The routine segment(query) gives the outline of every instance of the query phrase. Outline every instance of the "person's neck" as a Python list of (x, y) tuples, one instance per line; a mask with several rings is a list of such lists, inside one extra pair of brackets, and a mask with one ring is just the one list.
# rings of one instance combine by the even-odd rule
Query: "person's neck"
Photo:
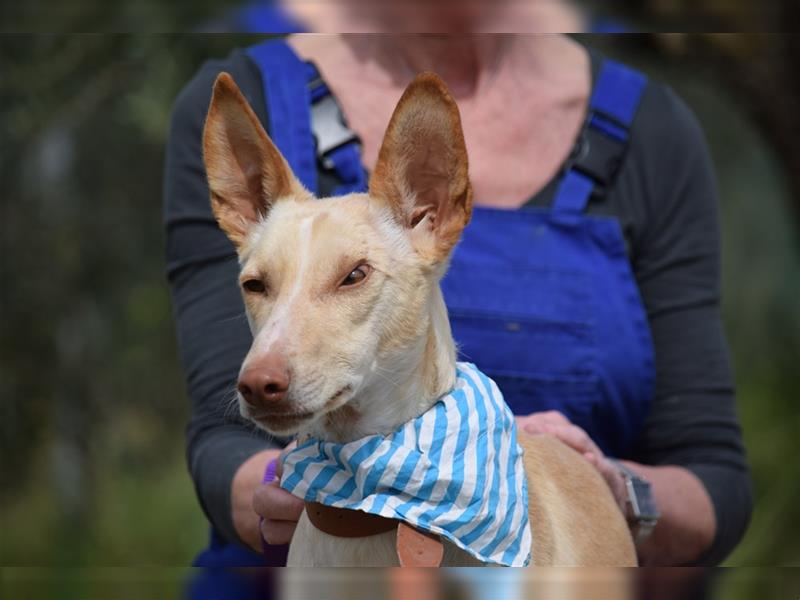
[(376, 39), (371, 35), (368, 40), (351, 40), (356, 43), (369, 43), (372, 47), (373, 57), (380, 61), (393, 79), (403, 85), (415, 75), (423, 71), (433, 71), (442, 76), (455, 98), (463, 98), (473, 96), (495, 77), (514, 42), (514, 36), (474, 34), (469, 35), (431, 34), (397, 34)]

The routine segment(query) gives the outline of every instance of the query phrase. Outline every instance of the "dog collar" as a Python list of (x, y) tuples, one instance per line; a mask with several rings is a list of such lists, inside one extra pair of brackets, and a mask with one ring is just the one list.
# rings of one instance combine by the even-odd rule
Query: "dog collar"
[(397, 530), (396, 549), (400, 566), (425, 567), (439, 567), (443, 556), (443, 545), (439, 536), (422, 531), (401, 521), (361, 511), (330, 506), (315, 502), (305, 501), (306, 513), (310, 521), (317, 529), (333, 536), (349, 538), (366, 537)]
[(330, 535), (348, 538), (368, 537), (391, 531), (397, 528), (400, 521), (375, 514), (367, 513), (362, 511), (330, 506), (317, 502), (305, 501), (306, 514), (313, 525), (318, 529)]

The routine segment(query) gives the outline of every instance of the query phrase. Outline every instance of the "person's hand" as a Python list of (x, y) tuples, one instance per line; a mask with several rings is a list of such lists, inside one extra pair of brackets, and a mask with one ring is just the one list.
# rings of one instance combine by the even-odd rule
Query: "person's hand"
[(606, 481), (623, 514), (626, 514), (627, 492), (624, 478), (615, 465), (605, 457), (603, 452), (583, 429), (573, 424), (561, 413), (557, 411), (546, 411), (516, 417), (518, 428), (530, 434), (543, 434), (555, 437), (579, 453), (596, 468)]
[(290, 542), (300, 516), (304, 508), (304, 501), (288, 492), (280, 487), (280, 481), (282, 473), (282, 460), (284, 455), (295, 447), (297, 443), (293, 442), (284, 449), (278, 459), (276, 476), (273, 481), (257, 487), (253, 496), (253, 509), (262, 519), (260, 526), (261, 535), (266, 542), (273, 545), (286, 544)]

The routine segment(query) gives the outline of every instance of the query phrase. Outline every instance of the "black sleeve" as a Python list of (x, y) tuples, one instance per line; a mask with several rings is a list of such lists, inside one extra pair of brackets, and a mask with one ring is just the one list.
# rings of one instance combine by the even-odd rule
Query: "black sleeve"
[(702, 130), (688, 107), (669, 88), (651, 83), (643, 99), (641, 124), (631, 141), (631, 164), (623, 168), (628, 171), (628, 206), (621, 207), (633, 224), (631, 259), (648, 315), (656, 353), (656, 388), (652, 408), (632, 459), (647, 464), (685, 466), (701, 480), (713, 501), (718, 530), (712, 546), (699, 562), (703, 564), (719, 564), (743, 537), (752, 509), (751, 487), (739, 423), (736, 413), (734, 383), (720, 311), (720, 241), (717, 195), (713, 169)]
[(187, 460), (199, 500), (212, 525), (228, 541), (237, 541), (231, 513), (231, 483), (236, 470), (249, 456), (278, 443), (240, 419), (234, 393), (234, 386), (240, 366), (251, 344), (251, 338), (238, 285), (238, 264), (234, 247), (217, 225), (211, 211), (201, 148), (202, 130), (215, 78), (220, 71), (229, 71), (264, 123), (265, 113), (260, 78), (254, 65), (241, 53), (235, 53), (226, 60), (206, 63), (182, 91), (174, 105), (166, 155), (164, 193), (166, 237), (167, 275), (171, 289), (179, 347), (191, 405), (191, 415), (187, 430)]

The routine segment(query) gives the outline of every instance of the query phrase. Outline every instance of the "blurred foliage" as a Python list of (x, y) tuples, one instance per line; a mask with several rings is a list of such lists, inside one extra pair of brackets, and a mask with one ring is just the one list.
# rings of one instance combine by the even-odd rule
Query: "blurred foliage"
[[(186, 565), (205, 540), (206, 528), (183, 464), (183, 431), (188, 409), (178, 362), (164, 273), (161, 192), (164, 145), (172, 99), (204, 60), (252, 43), (252, 37), (190, 35), (7, 36), (0, 41), (0, 179), (5, 187), (0, 203), (0, 308), (3, 314), (0, 372), (0, 564), (81, 565), (145, 564)], [(796, 361), (800, 354), (800, 271), (796, 214), (792, 210), (800, 188), (773, 131), (779, 121), (759, 118), (765, 109), (751, 87), (737, 84), (759, 69), (756, 81), (770, 81), (776, 70), (762, 67), (761, 53), (779, 56), (768, 44), (783, 44), (779, 39), (738, 40), (739, 58), (707, 38), (671, 39), (648, 37), (610, 44), (593, 37), (588, 39), (673, 85), (696, 111), (707, 132), (720, 180), (724, 237), (724, 307), (739, 387), (739, 405), (753, 468), (757, 506), (750, 532), (729, 564), (800, 564), (800, 510), (798, 480), (788, 469), (798, 453), (799, 412), (794, 395), (800, 390)], [(180, 23), (182, 9), (161, 2), (129, 8), (142, 23)], [(738, 73), (726, 72), (719, 64), (740, 65)]]
[[(226, 54), (232, 46), (247, 44), (247, 39), (169, 36), (86, 36), (14, 36), (2, 40), (0, 137), (3, 141), (1, 179), (9, 185), (2, 199), (2, 285), (3, 335), (0, 369), (0, 457), (0, 527), (5, 533), (0, 555), (6, 565), (14, 559), (46, 563), (55, 556), (69, 563), (82, 563), (82, 552), (60, 553), (46, 543), (62, 524), (66, 531), (97, 530), (96, 552), (87, 549), (94, 562), (170, 562), (185, 564), (199, 544), (196, 531), (206, 531), (180, 457), (187, 411), (164, 276), (161, 191), (164, 144), (171, 104), (179, 90), (206, 57)], [(183, 511), (194, 518), (191, 544), (180, 545), (181, 537), (172, 532), (158, 545), (138, 525), (143, 521), (154, 536), (171, 530)], [(98, 522), (122, 486), (140, 493), (116, 499), (123, 520), (114, 527)], [(169, 513), (169, 497), (182, 498), (182, 509)], [(141, 535), (141, 545), (126, 545), (124, 537)], [(23, 518), (28, 508), (36, 510), (36, 523)], [(144, 488), (136, 488), (134, 481), (148, 482)], [(180, 486), (166, 480), (178, 476)]]
[(3, 31), (36, 33), (105, 32), (171, 33), (188, 31), (208, 19), (213, 19), (224, 11), (238, 4), (237, 0), (200, 0), (165, 2), (158, 0), (138, 0), (131, 2), (116, 0), (66, 0), (58, 3), (46, 0), (27, 0), (23, 2), (0, 2), (0, 21)]

